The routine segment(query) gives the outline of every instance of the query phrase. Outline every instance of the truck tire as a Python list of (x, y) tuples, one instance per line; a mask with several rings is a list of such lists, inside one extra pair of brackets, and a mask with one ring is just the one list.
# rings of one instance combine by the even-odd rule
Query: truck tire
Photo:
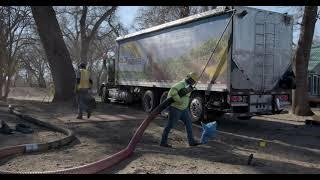
[(101, 101), (104, 103), (108, 103), (111, 101), (107, 98), (109, 98), (109, 92), (107, 88), (105, 87), (103, 87), (102, 90), (101, 97)]
[[(166, 92), (163, 92), (160, 98), (160, 104), (167, 99), (168, 93), (168, 91), (164, 91)], [(168, 107), (161, 112), (161, 116), (165, 117), (166, 119), (168, 117), (169, 109), (169, 107)]]
[(197, 122), (202, 120), (204, 116), (204, 99), (202, 95), (197, 93), (198, 94), (195, 94), (191, 95), (190, 100), (189, 109), (192, 121), (193, 122)]
[(142, 98), (142, 103), (143, 109), (145, 112), (150, 113), (158, 104), (157, 105), (158, 99), (154, 91), (148, 90), (144, 93), (144, 94)]

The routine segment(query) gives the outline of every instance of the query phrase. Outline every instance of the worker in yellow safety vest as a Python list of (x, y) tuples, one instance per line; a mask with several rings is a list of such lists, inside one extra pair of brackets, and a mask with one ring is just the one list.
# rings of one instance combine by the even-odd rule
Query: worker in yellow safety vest
[(170, 105), (169, 110), (169, 115), (167, 124), (163, 131), (162, 137), (161, 139), (160, 146), (167, 147), (173, 147), (167, 143), (168, 136), (171, 129), (175, 127), (178, 121), (178, 120), (182, 120), (186, 127), (188, 141), (190, 146), (196, 146), (200, 144), (200, 143), (195, 140), (193, 136), (192, 127), (192, 122), (189, 110), (188, 109), (190, 97), (191, 92), (182, 97), (180, 97), (178, 93), (181, 89), (186, 88), (195, 84), (198, 79), (198, 75), (196, 73), (192, 72), (190, 73), (189, 73), (185, 79), (179, 82), (174, 85), (171, 88), (168, 94), (168, 98), (171, 97), (174, 99), (174, 102)]
[(91, 114), (91, 110), (89, 104), (90, 96), (89, 91), (91, 90), (93, 82), (92, 81), (90, 77), (90, 73), (89, 72), (86, 68), (86, 63), (81, 63), (77, 72), (76, 73), (76, 91), (78, 103), (78, 114), (77, 119), (82, 119), (83, 111), (86, 111), (87, 113), (87, 118), (90, 118)]

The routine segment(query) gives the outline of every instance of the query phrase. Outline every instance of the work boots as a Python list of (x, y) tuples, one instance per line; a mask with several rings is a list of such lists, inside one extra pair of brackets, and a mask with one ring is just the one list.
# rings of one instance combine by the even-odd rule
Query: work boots
[(160, 144), (160, 146), (170, 148), (172, 148), (172, 146), (168, 144)]
[(87, 111), (87, 118), (89, 119), (91, 115), (91, 111), (89, 111), (91, 110)]
[[(87, 118), (89, 119), (91, 116), (91, 111), (87, 111)], [(77, 119), (84, 119), (82, 117), (82, 113), (81, 115), (79, 115), (78, 114)]]
[(202, 144), (199, 142), (194, 142), (193, 144), (189, 144), (189, 146), (197, 146)]

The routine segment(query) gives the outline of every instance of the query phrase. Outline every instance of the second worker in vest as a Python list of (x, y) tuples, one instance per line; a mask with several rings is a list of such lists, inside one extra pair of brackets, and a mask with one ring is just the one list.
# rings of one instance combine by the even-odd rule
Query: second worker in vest
[(79, 66), (79, 69), (77, 73), (76, 74), (76, 88), (78, 103), (78, 114), (77, 119), (82, 119), (83, 113), (84, 111), (87, 112), (87, 118), (90, 118), (91, 114), (91, 110), (89, 105), (89, 101), (90, 97), (89, 91), (92, 87), (93, 82), (92, 81), (90, 77), (89, 71), (86, 69), (86, 65), (85, 63), (81, 63)]
[(190, 93), (182, 97), (181, 98), (178, 94), (179, 90), (195, 84), (198, 79), (198, 77), (196, 73), (190, 72), (185, 79), (175, 84), (170, 90), (168, 94), (168, 97), (173, 97), (174, 101), (170, 106), (169, 109), (169, 115), (167, 124), (163, 131), (162, 137), (161, 141), (160, 146), (167, 147), (173, 147), (167, 143), (168, 135), (171, 129), (175, 127), (178, 121), (178, 120), (182, 120), (185, 125), (186, 128), (188, 141), (190, 146), (196, 146), (200, 144), (199, 142), (196, 142), (193, 136), (192, 126), (192, 122), (190, 114), (188, 109), (189, 103)]

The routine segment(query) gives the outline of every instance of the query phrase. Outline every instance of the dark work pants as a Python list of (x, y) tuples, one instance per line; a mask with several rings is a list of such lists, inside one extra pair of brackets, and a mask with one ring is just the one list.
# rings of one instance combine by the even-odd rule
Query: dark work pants
[(195, 142), (193, 135), (192, 128), (192, 121), (188, 109), (182, 110), (178, 109), (174, 107), (170, 106), (169, 109), (169, 114), (168, 121), (166, 127), (165, 127), (162, 135), (161, 144), (167, 144), (168, 135), (169, 135), (171, 129), (175, 127), (178, 121), (179, 120), (180, 120), (184, 123), (186, 128), (189, 145), (194, 144)]
[(89, 105), (88, 107), (89, 95), (89, 89), (79, 89), (78, 94), (78, 115), (81, 116), (82, 116), (84, 111), (87, 112), (91, 111), (90, 110)]

